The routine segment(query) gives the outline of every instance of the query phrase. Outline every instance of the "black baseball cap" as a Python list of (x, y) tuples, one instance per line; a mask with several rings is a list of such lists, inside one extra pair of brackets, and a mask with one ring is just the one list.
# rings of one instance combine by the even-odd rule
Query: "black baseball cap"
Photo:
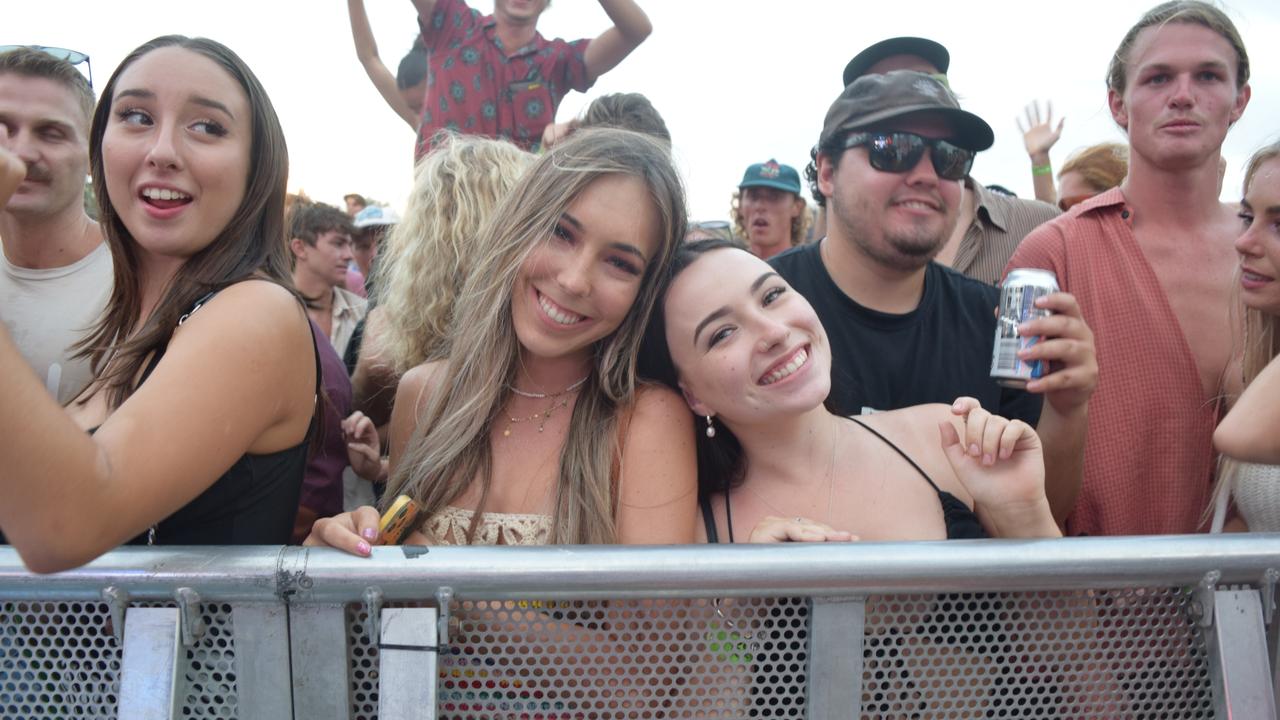
[(949, 67), (949, 51), (942, 45), (932, 40), (916, 37), (895, 37), (878, 42), (862, 50), (847, 64), (843, 74), (843, 83), (846, 87), (865, 74), (869, 68), (885, 58), (896, 55), (913, 55), (923, 58), (936, 67), (939, 73), (946, 74)]

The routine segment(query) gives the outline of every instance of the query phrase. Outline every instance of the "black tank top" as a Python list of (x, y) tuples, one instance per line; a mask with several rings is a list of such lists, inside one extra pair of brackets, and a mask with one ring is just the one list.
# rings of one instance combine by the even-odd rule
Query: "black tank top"
[[(288, 544), (297, 512), (309, 441), (315, 430), (316, 416), (314, 412), (304, 440), (296, 446), (272, 453), (259, 455), (245, 454), (199, 496), (126, 544), (209, 545)], [(137, 385), (142, 385), (157, 366), (163, 354), (163, 349), (155, 354), (145, 368)], [(195, 312), (216, 293), (210, 293), (198, 300), (178, 324)], [(315, 353), (316, 392), (319, 399), (321, 376), (319, 355)], [(317, 338), (312, 327), (313, 350)]]
[[(988, 537), (973, 510), (952, 494), (939, 488), (923, 469), (898, 447), (880, 433), (855, 418), (848, 418), (885, 443), (915, 469), (933, 489), (937, 495), (943, 512), (948, 539), (980, 539)], [(719, 543), (718, 533), (709, 497), (703, 495), (698, 498), (709, 543)], [(735, 542), (733, 533), (732, 516), (729, 494), (725, 492), (726, 521), (729, 532), (729, 543)]]

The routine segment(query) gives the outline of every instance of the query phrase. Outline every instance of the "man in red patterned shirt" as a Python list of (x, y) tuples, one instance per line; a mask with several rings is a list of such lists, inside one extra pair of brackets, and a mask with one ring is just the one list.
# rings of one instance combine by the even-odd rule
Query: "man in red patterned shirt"
[(1230, 126), (1240, 118), (1250, 98), (1248, 56), (1233, 22), (1216, 6), (1197, 0), (1179, 0), (1154, 7), (1128, 32), (1114, 56), (1108, 76), (1108, 101), (1113, 118), (1129, 135), (1130, 171), (1121, 186), (1078, 204), (1066, 214), (1034, 230), (1021, 244), (1007, 266), (1053, 269), (1063, 290), (1075, 295), (1094, 335), (1100, 379), (1089, 406), (1083, 486), (1066, 525), (1068, 534), (1146, 534), (1189, 533), (1198, 529), (1209, 499), (1213, 469), (1211, 437), (1224, 397), (1240, 391), (1241, 375), (1233, 356), (1231, 291), (1237, 259), (1232, 240), (1240, 233), (1235, 208), (1219, 202), (1219, 152)]
[(509, 140), (525, 149), (536, 151), (545, 126), (553, 122), (559, 102), (570, 90), (587, 91), (599, 76), (614, 68), (652, 32), (651, 23), (634, 0), (597, 0), (614, 24), (595, 39), (569, 42), (559, 39), (548, 41), (537, 31), (537, 21), (551, 0), (494, 0), (494, 15), (482, 16), (462, 0), (413, 0), (428, 55), (429, 70), (415, 157), (419, 158), (431, 149), (433, 134), (442, 129)]

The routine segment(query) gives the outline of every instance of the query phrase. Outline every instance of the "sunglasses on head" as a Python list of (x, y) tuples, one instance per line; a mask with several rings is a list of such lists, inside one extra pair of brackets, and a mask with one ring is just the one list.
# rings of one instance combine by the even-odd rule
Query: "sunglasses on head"
[(847, 135), (842, 145), (846, 149), (859, 146), (867, 147), (870, 165), (881, 172), (904, 173), (915, 167), (924, 153), (928, 148), (933, 167), (938, 177), (948, 180), (961, 180), (968, 176), (976, 153), (945, 140), (928, 138), (909, 132), (860, 132)]
[(65, 48), (36, 45), (0, 45), (0, 53), (3, 53), (23, 48), (39, 51), (56, 58), (65, 61), (74, 66), (83, 63), (87, 66), (89, 87), (93, 88), (92, 68), (89, 55), (82, 52)]

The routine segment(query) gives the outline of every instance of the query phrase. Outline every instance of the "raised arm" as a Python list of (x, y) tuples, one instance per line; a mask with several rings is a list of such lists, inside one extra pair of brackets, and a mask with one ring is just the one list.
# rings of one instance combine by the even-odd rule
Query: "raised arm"
[[(395, 76), (381, 60), (362, 0), (347, 0), (352, 34), (358, 58), (370, 80), (388, 105), (413, 129), (417, 129), (418, 119), (400, 94)], [(416, 5), (429, 5), (434, 8), (434, 0), (417, 0)], [(426, 17), (430, 17), (429, 10)]]
[(1025, 108), (1025, 126), (1022, 117), (1017, 120), (1019, 130), (1024, 134), (1024, 144), (1031, 162), (1033, 186), (1036, 199), (1055, 205), (1058, 201), (1049, 152), (1060, 138), (1065, 119), (1060, 119), (1055, 127), (1051, 102), (1047, 103), (1046, 114), (1042, 121), (1038, 102), (1033, 102)]
[(1271, 464), (1280, 464), (1280, 357), (1276, 357), (1268, 364), (1249, 385), (1215, 431), (1213, 439), (1215, 447), (1224, 454), (1242, 461)]
[(41, 573), (78, 566), (134, 537), (188, 503), (213, 484), (241, 455), (277, 452), (300, 443), (307, 431), (315, 402), (314, 348), (303, 310), (290, 293), (271, 282), (243, 282), (221, 291), (176, 331), (154, 373), (90, 436), (80, 429), (46, 391), (21, 358), (5, 330), (0, 330), (0, 458), (0, 526), (30, 568)]
[(647, 16), (634, 0), (599, 0), (600, 4), (614, 25), (589, 43), (585, 52), (585, 63), (589, 82), (593, 82), (601, 76), (614, 68), (644, 41), (652, 33), (652, 25)]
[(697, 477), (692, 416), (684, 400), (670, 390), (653, 386), (639, 388), (623, 443), (616, 518), (618, 541), (623, 544), (685, 544), (693, 542), (697, 517)]

